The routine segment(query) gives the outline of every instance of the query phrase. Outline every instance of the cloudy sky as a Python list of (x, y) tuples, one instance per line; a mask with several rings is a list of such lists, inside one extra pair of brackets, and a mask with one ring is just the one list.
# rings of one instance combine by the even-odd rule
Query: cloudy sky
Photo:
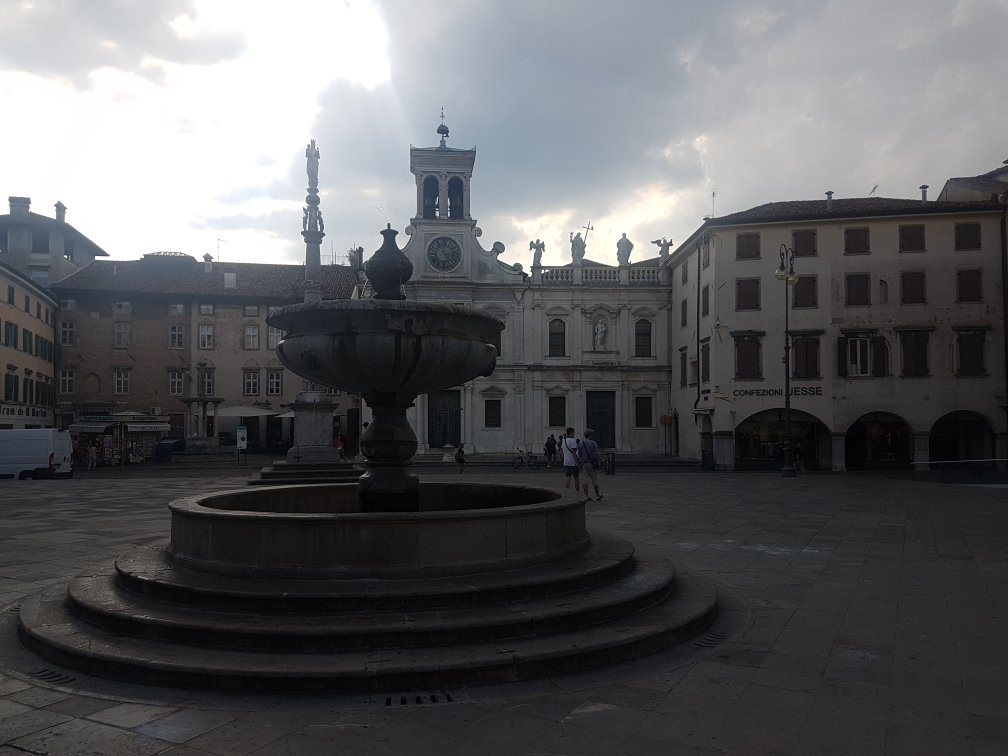
[(157, 249), (213, 254), (226, 261), (301, 262), (306, 141), (315, 137), (321, 152), (320, 181), (327, 234), (323, 253), (340, 261), (351, 244), (377, 249), (385, 222), (401, 230), (416, 210), (408, 147), (435, 145), (443, 106), (452, 147), (477, 147), (471, 210), (483, 230), (482, 243), (505, 242), (503, 261), (529, 263), (529, 239), (546, 241), (545, 264), (569, 261), (568, 234), (591, 220), (588, 257), (615, 263), (615, 242), (623, 231), (636, 243), (635, 260), (656, 253), (648, 241), (664, 235), (682, 241), (708, 213), (725, 214), (770, 201), (820, 198), (827, 189), (848, 196), (919, 197), (919, 184), (930, 184), (933, 198), (947, 177), (986, 172), (1007, 159), (1008, 88), (1004, 81), (1008, 0), (714, 0), (705, 4), (660, 0), (284, 0), (1, 0), (0, 91), (4, 105), (0, 144), (0, 180), (7, 195), (31, 196), (33, 211), (52, 216), (56, 200), (68, 205), (67, 219), (116, 258), (133, 259)]

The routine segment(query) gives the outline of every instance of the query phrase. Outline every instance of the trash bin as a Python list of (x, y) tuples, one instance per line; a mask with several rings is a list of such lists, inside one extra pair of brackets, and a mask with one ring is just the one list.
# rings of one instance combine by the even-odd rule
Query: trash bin
[(156, 445), (155, 450), (154, 463), (171, 463), (171, 452), (174, 445), (174, 441), (162, 441)]
[(615, 475), (615, 452), (609, 452), (605, 454), (605, 471), (607, 475)]

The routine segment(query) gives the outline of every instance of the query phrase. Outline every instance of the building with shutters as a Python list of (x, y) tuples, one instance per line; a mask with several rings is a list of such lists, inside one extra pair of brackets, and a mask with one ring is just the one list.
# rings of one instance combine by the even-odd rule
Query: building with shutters
[(56, 318), (56, 302), (48, 289), (36, 283), (21, 272), (0, 260), (0, 367), (3, 373), (3, 395), (0, 404), (0, 429), (14, 429), (54, 427), (55, 369), (56, 350), (53, 341), (53, 324)]
[[(191, 439), (199, 423), (209, 439), (232, 438), (238, 424), (246, 425), (251, 450), (278, 448), (290, 437), (290, 413), (286, 407), (302, 388), (303, 380), (282, 367), (274, 349), (283, 335), (265, 322), (272, 308), (304, 301), (304, 267), (299, 265), (216, 262), (207, 254), (201, 262), (186, 253), (151, 253), (138, 260), (98, 261), (53, 285), (60, 302), (56, 338), (60, 352), (56, 414), (59, 425), (103, 434), (112, 419), (125, 413), (148, 415), (164, 426), (164, 435)], [(351, 292), (351, 277), (347, 266), (323, 265), (321, 285), (324, 298), (346, 298)], [(358, 427), (359, 399), (346, 397), (338, 407), (339, 422)], [(347, 431), (348, 441), (357, 438)]]
[[(704, 456), (721, 469), (781, 466), (784, 435), (784, 369), (790, 370), (792, 435), (808, 466), (835, 470), (898, 467), (938, 460), (1005, 458), (1008, 454), (1006, 416), (1004, 269), (1004, 203), (987, 197), (927, 201), (924, 186), (921, 200), (873, 198), (833, 199), (771, 203), (705, 221), (667, 260), (678, 319), (671, 336), (678, 359), (673, 412), (683, 433), (680, 440), (685, 456)], [(789, 262), (792, 249), (796, 281), (792, 285), (774, 276), (782, 262), (782, 246)], [(786, 309), (791, 340), (789, 365), (784, 366)]]

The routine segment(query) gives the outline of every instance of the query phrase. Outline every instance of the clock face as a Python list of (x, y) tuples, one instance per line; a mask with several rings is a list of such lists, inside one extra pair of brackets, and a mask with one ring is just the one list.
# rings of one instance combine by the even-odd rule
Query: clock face
[(446, 272), (455, 268), (461, 262), (461, 249), (456, 241), (447, 237), (437, 237), (430, 242), (427, 249), (426, 256), (432, 267), (439, 271)]

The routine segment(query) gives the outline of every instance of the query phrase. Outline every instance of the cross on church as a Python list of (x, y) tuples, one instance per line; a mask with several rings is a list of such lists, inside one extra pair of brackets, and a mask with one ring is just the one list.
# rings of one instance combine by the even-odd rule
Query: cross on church
[(594, 230), (592, 225), (591, 224), (590, 219), (584, 228), (586, 231), (584, 238), (585, 243), (587, 241), (588, 233), (589, 231)]

